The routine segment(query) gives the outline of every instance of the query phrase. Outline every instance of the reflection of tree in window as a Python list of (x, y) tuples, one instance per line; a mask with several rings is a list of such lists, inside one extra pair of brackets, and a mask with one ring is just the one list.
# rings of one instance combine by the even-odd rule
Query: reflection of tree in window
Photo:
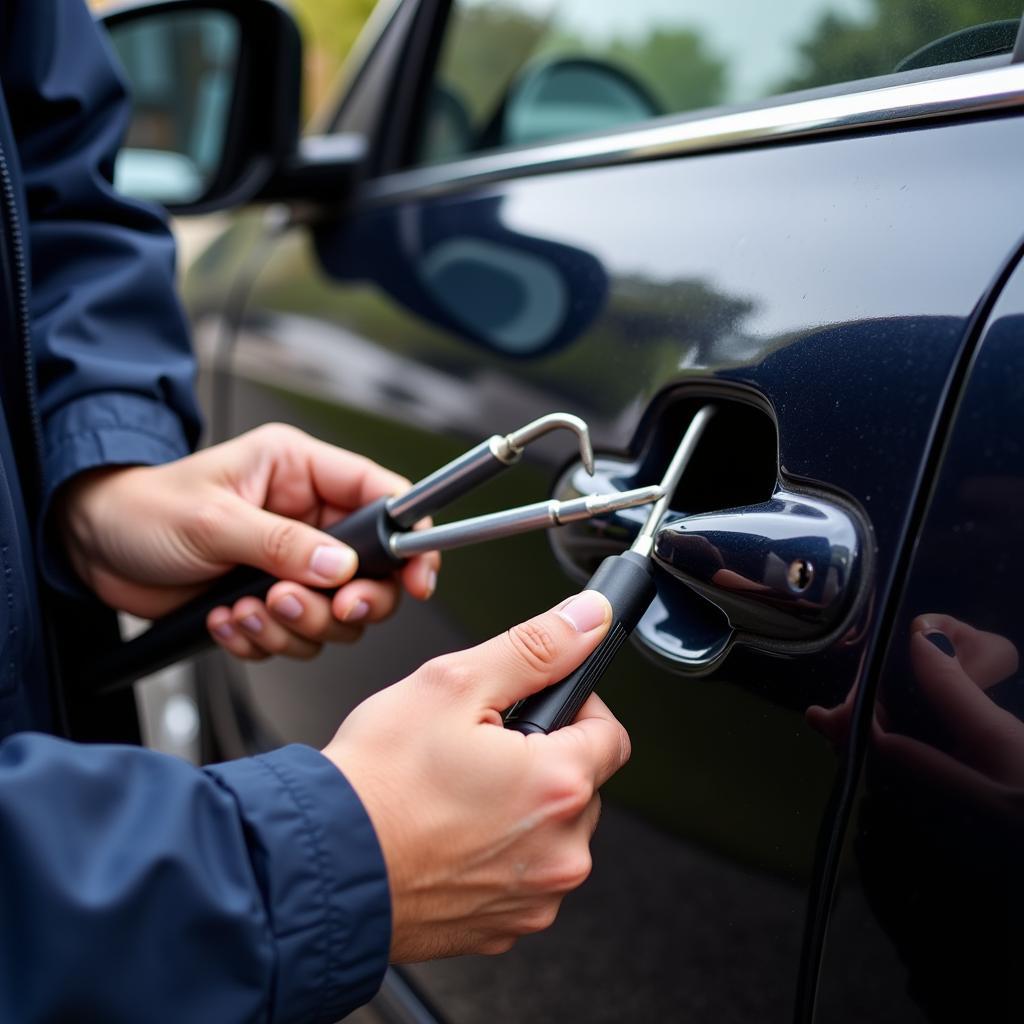
[[(588, 37), (559, 21), (559, 4), (549, 6), (550, 16), (529, 12), (517, 5), (465, 3), (456, 7), (448, 26), (440, 63), (443, 83), (465, 107), (474, 126), (487, 124), (525, 65), (540, 61), (583, 56), (610, 64), (632, 76), (654, 96), (666, 113), (720, 103), (725, 95), (726, 69), (724, 61), (714, 54), (698, 30), (669, 24), (656, 24), (644, 33)], [(570, 4), (570, 13), (580, 13)]]
[(478, 126), (487, 122), (504, 97), (515, 75), (535, 50), (549, 26), (548, 19), (535, 17), (523, 11), (498, 4), (484, 6), (468, 6), (456, 9), (446, 36), (441, 62), (445, 84), (451, 88), (467, 110), (474, 125)]
[(823, 14), (806, 39), (798, 47), (801, 70), (779, 84), (777, 91), (795, 90), (890, 73), (906, 58), (923, 46), (959, 30), (1007, 19), (1020, 20), (1021, 0), (872, 0), (870, 13), (865, 17), (857, 18), (833, 12)]
[(665, 111), (683, 111), (721, 103), (725, 96), (727, 75), (725, 62), (712, 52), (706, 42), (698, 32), (688, 28), (656, 28), (639, 40), (618, 39), (603, 51), (609, 61), (631, 72), (659, 99)]

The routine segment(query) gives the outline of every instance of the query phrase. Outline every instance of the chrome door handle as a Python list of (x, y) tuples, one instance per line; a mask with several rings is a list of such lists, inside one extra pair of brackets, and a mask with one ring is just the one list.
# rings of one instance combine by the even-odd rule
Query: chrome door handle
[(769, 501), (755, 505), (684, 517), (665, 525), (656, 538), (654, 557), (661, 567), (719, 608), (737, 633), (770, 641), (807, 642), (825, 638), (840, 626), (855, 602), (863, 574), (864, 530), (855, 513), (825, 499), (778, 490)]

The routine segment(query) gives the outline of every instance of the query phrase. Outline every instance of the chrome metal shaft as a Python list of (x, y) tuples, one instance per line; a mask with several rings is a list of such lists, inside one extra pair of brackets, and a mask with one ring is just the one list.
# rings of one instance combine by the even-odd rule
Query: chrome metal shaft
[(612, 494), (590, 495), (565, 501), (550, 500), (501, 511), (427, 529), (393, 534), (390, 545), (395, 557), (406, 558), (429, 551), (441, 551), (559, 525), (657, 501), (663, 495), (660, 486), (649, 486)]
[(594, 456), (587, 423), (573, 414), (557, 412), (539, 418), (506, 435), (494, 435), (417, 482), (407, 491), (390, 499), (387, 504), (388, 513), (394, 522), (403, 529), (408, 529), (423, 517), (430, 515), (496, 475), (519, 460), (525, 447), (533, 441), (555, 430), (566, 429), (577, 435), (581, 461), (589, 474), (594, 472)]
[(710, 404), (702, 407), (691, 421), (661, 481), (662, 495), (650, 510), (638, 535), (631, 546), (631, 550), (646, 557), (650, 556), (653, 550), (655, 534), (668, 508), (668, 504), (676, 490), (705, 429), (715, 411), (715, 406)]

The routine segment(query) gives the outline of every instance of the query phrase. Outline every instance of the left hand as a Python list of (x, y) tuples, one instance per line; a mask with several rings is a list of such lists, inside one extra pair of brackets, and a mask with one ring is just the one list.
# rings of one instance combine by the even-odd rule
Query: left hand
[[(293, 427), (270, 423), (241, 436), (166, 465), (103, 468), (77, 476), (60, 492), (55, 510), (56, 522), (76, 572), (107, 605), (146, 618), (160, 617), (204, 590), (209, 582), (239, 564), (253, 565), (279, 578), (264, 600), (249, 597), (211, 612), (206, 623), (215, 641), (238, 658), (260, 659), (275, 653), (308, 659), (326, 642), (355, 640), (365, 624), (390, 616), (399, 598), (398, 581), (351, 580), (358, 568), (354, 551), (320, 531), (359, 507), (408, 488), (408, 481), (365, 458), (316, 440)], [(398, 575), (406, 591), (423, 601), (432, 595), (441, 559), (434, 552), (410, 560)], [(331, 599), (303, 586), (340, 587)]]

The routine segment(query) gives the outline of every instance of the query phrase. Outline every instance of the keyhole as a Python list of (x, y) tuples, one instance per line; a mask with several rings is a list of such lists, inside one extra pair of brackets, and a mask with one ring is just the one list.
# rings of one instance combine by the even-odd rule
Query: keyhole
[(814, 567), (807, 559), (799, 558), (793, 561), (788, 568), (787, 579), (790, 589), (796, 593), (802, 593), (810, 587), (814, 577)]

